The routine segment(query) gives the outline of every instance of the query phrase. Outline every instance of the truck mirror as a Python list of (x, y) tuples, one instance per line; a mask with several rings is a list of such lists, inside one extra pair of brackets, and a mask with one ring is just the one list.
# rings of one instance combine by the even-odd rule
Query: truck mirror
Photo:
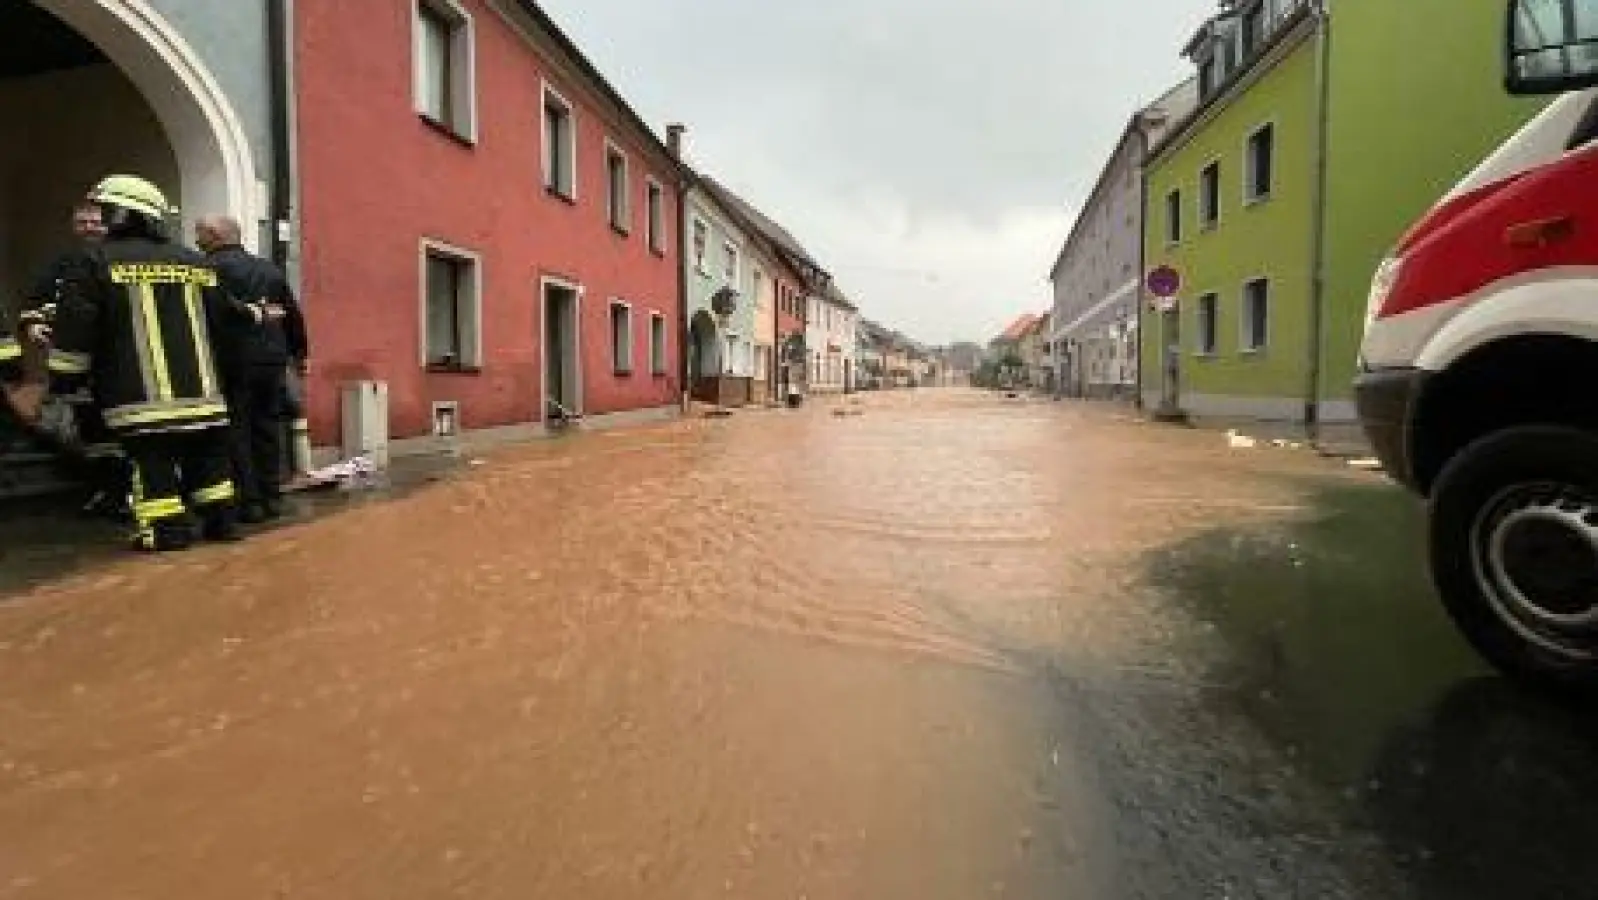
[(1509, 0), (1505, 33), (1505, 88), (1511, 95), (1545, 95), (1598, 86), (1598, 0)]

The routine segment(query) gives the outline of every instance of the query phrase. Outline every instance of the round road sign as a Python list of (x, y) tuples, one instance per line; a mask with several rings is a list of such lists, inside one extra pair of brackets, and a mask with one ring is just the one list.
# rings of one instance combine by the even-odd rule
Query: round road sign
[(1147, 288), (1153, 295), (1163, 298), (1174, 296), (1181, 288), (1181, 278), (1177, 270), (1167, 265), (1162, 265), (1149, 272), (1146, 279)]

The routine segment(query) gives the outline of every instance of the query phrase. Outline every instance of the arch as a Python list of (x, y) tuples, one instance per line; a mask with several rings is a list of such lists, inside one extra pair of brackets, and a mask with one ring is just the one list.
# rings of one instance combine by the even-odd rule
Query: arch
[(718, 377), (722, 371), (719, 331), (712, 316), (706, 310), (698, 310), (692, 318), (690, 329), (690, 374), (693, 379)]
[(260, 218), (256, 164), (246, 132), (222, 90), (197, 55), (172, 26), (144, 0), (32, 0), (40, 8), (61, 20), (97, 46), (139, 90), (161, 123), (177, 159), (180, 175), (180, 210), (186, 231), (198, 214), (226, 212), (245, 224), (245, 245), (253, 251), (258, 243), (256, 224)]

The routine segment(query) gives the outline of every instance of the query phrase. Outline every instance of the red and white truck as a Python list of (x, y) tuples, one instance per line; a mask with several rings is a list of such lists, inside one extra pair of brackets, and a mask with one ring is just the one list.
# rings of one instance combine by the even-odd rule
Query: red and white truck
[(1448, 611), (1478, 652), (1502, 670), (1546, 687), (1598, 692), (1598, 88), (1598, 0), (1514, 0), (1507, 5), (1505, 88), (1514, 95), (1560, 94), (1547, 108), (1495, 151), (1411, 227), (1376, 273), (1371, 288), (1355, 393), (1362, 424), (1389, 475), (1429, 501), (1429, 557), (1433, 580)]

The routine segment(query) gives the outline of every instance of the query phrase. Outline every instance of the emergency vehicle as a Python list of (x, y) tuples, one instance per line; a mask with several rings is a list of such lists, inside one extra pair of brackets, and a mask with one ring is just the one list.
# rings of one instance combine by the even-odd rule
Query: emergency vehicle
[(1451, 190), (1405, 234), (1372, 279), (1355, 393), (1363, 426), (1388, 475), (1428, 500), (1429, 562), (1433, 581), (1449, 613), (1478, 652), (1503, 671), (1546, 687), (1598, 693), (1598, 89), (1598, 0), (1514, 0), (1507, 5), (1505, 90), (1518, 95), (1560, 95)]

